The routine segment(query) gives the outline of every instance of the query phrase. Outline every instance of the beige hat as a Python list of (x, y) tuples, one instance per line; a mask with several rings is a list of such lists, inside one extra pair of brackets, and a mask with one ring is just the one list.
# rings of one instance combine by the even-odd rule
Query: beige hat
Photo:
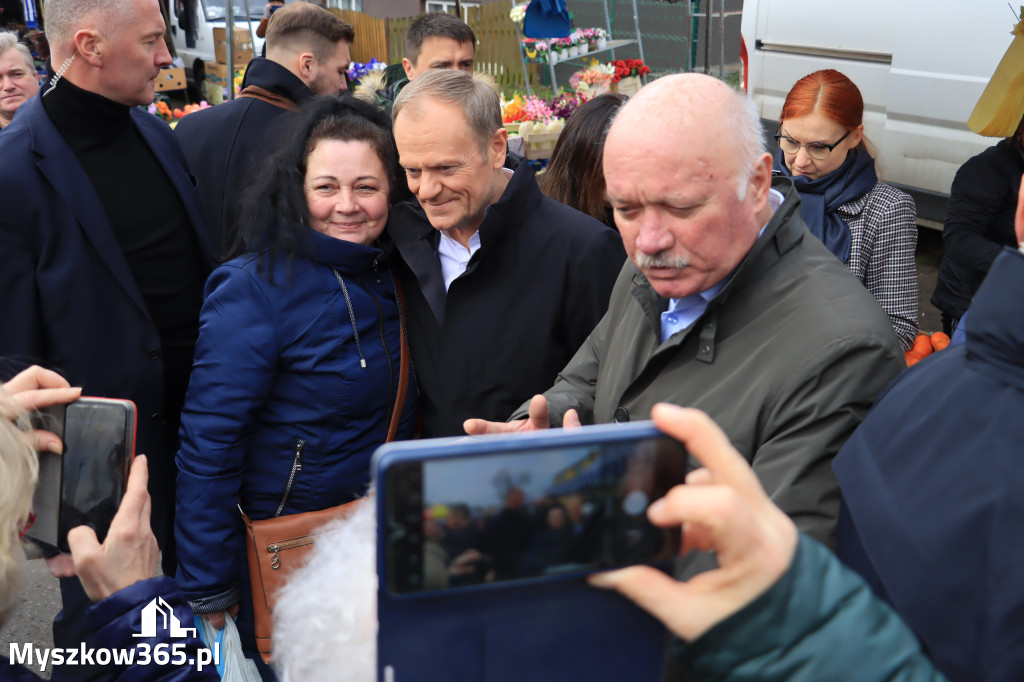
[(981, 96), (967, 122), (967, 128), (981, 135), (992, 137), (1009, 137), (1014, 135), (1024, 115), (1024, 6), (1021, 6), (1021, 19), (1012, 30), (1013, 39)]

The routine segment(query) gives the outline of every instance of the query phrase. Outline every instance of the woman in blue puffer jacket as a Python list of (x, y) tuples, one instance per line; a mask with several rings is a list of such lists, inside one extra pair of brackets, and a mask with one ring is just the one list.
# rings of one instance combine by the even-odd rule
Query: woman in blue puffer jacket
[[(389, 264), (393, 252), (382, 236), (390, 204), (408, 190), (400, 173), (389, 119), (373, 106), (351, 99), (326, 98), (302, 113), (289, 137), (251, 193), (238, 227), (247, 252), (217, 268), (207, 281), (195, 359), (182, 417), (175, 533), (179, 559), (178, 579), (193, 610), (219, 628), (226, 612), (238, 615), (237, 624), (247, 655), (256, 654), (243, 525), (238, 505), (254, 520), (325, 509), (356, 499), (367, 491), (371, 453), (386, 440), (399, 386), (400, 341), (404, 328)], [(412, 437), (417, 413), (415, 385), (410, 385), (400, 419), (398, 438)]]

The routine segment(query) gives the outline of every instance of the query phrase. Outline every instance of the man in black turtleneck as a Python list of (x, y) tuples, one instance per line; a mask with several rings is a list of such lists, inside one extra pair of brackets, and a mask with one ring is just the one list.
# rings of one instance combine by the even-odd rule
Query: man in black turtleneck
[[(197, 335), (203, 283), (215, 256), (202, 222), (200, 201), (174, 136), (161, 121), (136, 107), (152, 102), (155, 77), (171, 61), (163, 39), (164, 23), (157, 0), (47, 0), (45, 19), (56, 74), (40, 96), (26, 103), (0, 140), (0, 289), (0, 355), (54, 367), (88, 395), (131, 399), (138, 407), (137, 451), (149, 455), (153, 528), (162, 549), (164, 572), (174, 575), (173, 518), (177, 430)], [(89, 604), (76, 577), (61, 577), (64, 608), (54, 624), (54, 646), (75, 648), (88, 632), (85, 611)], [(87, 666), (55, 668), (53, 679), (106, 679), (117, 675)], [(59, 577), (74, 574), (68, 556), (60, 555), (47, 559), (52, 572)]]
[(204, 219), (220, 255), (227, 255), (233, 246), (235, 231), (232, 224), (241, 193), (249, 184), (250, 173), (259, 170), (273, 152), (289, 113), (315, 95), (336, 95), (346, 88), (346, 74), (350, 61), (350, 45), (354, 38), (354, 29), (335, 15), (314, 4), (299, 2), (282, 7), (271, 15), (266, 34), (266, 58), (253, 59), (246, 69), (241, 95), (238, 99), (191, 114), (180, 121), (175, 130), (191, 169), (198, 179), (204, 207)]

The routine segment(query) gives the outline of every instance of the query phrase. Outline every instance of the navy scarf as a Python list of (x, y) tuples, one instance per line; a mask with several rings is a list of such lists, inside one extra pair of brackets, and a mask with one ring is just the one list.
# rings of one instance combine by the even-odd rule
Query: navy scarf
[(837, 209), (844, 204), (868, 194), (877, 182), (874, 160), (861, 145), (849, 152), (845, 161), (838, 169), (818, 179), (811, 179), (805, 176), (793, 176), (785, 164), (781, 149), (776, 151), (774, 167), (783, 175), (792, 179), (801, 199), (802, 207), (802, 216), (810, 231), (835, 255), (845, 264), (849, 261), (851, 246), (851, 235), (848, 225), (837, 215)]

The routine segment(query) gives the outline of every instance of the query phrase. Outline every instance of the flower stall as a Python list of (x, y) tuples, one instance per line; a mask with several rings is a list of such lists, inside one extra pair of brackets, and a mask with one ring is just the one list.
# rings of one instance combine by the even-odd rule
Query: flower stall
[[(630, 45), (636, 44), (643, 60), (643, 48), (641, 34), (637, 26), (636, 40), (613, 40), (608, 30), (601, 28), (577, 28), (569, 33), (568, 37), (521, 37), (521, 55), (525, 72), (528, 63), (547, 64), (552, 88), (557, 92), (559, 88), (555, 65), (568, 62), (599, 52), (610, 51), (614, 59), (614, 50)], [(510, 19), (522, 30), (529, 2), (513, 5), (509, 13)], [(608, 15), (607, 0), (604, 0), (606, 18)], [(634, 18), (636, 18), (636, 0), (632, 0), (634, 7)], [(530, 93), (529, 76), (527, 82), (527, 92)]]
[(642, 85), (641, 78), (650, 73), (650, 68), (644, 64), (643, 59), (629, 59), (625, 60), (616, 60), (610, 63), (614, 70), (611, 82), (612, 91), (628, 96), (636, 93)]
[[(539, 160), (549, 158), (555, 143), (564, 125), (564, 117), (571, 113), (571, 108), (566, 112), (564, 105), (556, 112), (563, 115), (558, 117), (550, 102), (546, 101), (533, 94), (524, 97), (517, 93), (510, 101), (501, 96), (502, 119), (511, 136), (516, 136), (522, 140), (521, 152), (528, 160)], [(510, 147), (515, 149), (519, 146), (514, 137), (510, 137)]]

